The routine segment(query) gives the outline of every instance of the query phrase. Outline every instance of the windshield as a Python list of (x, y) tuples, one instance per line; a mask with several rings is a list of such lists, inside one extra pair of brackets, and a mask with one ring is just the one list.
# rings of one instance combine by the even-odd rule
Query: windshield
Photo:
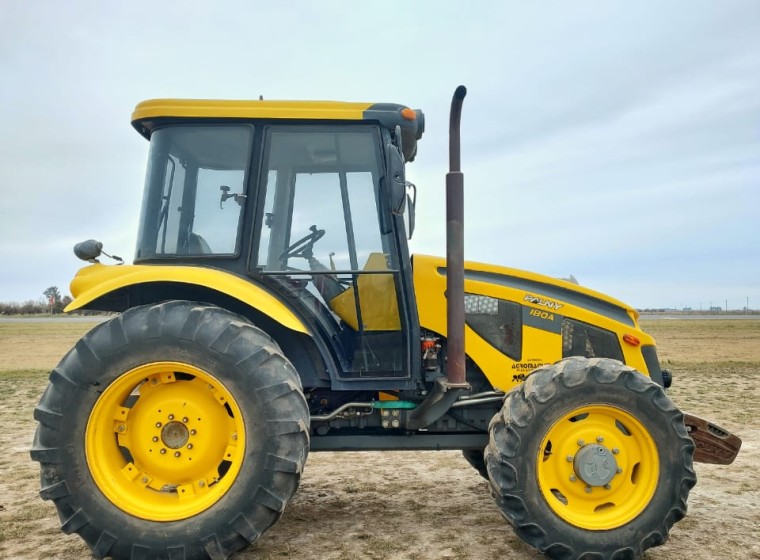
[(151, 145), (138, 240), (136, 259), (181, 255), (185, 256), (234, 255), (239, 251), (240, 224), (247, 198), (245, 188), (250, 158), (253, 128), (249, 126), (175, 126), (156, 130), (151, 137)]

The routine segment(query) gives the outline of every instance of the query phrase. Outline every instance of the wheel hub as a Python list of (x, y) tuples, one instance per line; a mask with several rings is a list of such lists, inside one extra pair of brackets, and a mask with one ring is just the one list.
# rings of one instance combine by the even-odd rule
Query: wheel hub
[(161, 433), (161, 439), (166, 446), (172, 449), (178, 449), (183, 447), (187, 444), (189, 437), (189, 432), (186, 426), (182, 422), (172, 421), (163, 426)]
[(617, 463), (612, 452), (603, 445), (595, 444), (586, 444), (576, 454), (574, 458), (573, 465), (575, 473), (579, 478), (589, 486), (596, 487), (602, 487), (608, 484), (614, 477), (617, 471)]

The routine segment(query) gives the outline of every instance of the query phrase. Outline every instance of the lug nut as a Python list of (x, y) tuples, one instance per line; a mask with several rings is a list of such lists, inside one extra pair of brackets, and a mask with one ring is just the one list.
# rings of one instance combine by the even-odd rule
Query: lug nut
[(195, 429), (191, 429), (190, 431), (190, 435), (196, 435), (196, 433), (197, 433)]
[(571, 482), (575, 482), (577, 479), (577, 477), (575, 475), (571, 475), (570, 474), (569, 479)]
[(604, 487), (606, 490), (611, 490), (611, 486), (608, 482), (608, 484), (605, 484)]
[(601, 436), (597, 436), (596, 440), (598, 443), (602, 443), (604, 440), (605, 439)]
[(574, 460), (574, 456), (572, 455), (567, 455), (566, 458), (567, 462), (573, 462)]
[(173, 414), (169, 414), (168, 417), (169, 420), (174, 420), (174, 416)]
[(156, 425), (155, 423), (156, 428), (161, 428), (162, 424), (161, 422), (156, 422)]
[(613, 448), (612, 451), (613, 454), (617, 454), (619, 453), (619, 449), (617, 448)]
[(163, 448), (160, 450), (160, 454), (166, 454), (166, 450), (167, 449)]
[(579, 439), (577, 442), (578, 446), (581, 447), (585, 446), (585, 441), (583, 439)]
[(181, 455), (182, 454), (178, 451), (177, 450), (174, 454), (175, 457), (180, 457)]
[(158, 442), (159, 438), (157, 436), (153, 436), (152, 439), (153, 442)]
[(147, 477), (143, 477), (142, 479), (142, 483), (145, 484), (146, 484), (150, 481), (149, 480)]
[(623, 471), (624, 470), (620, 467), (616, 467), (618, 468), (616, 470), (617, 474), (621, 474)]
[(188, 443), (187, 445), (187, 449), (191, 449), (193, 448), (193, 444), (192, 443)]
[(123, 425), (119, 425), (117, 429), (118, 432), (124, 432), (125, 430), (125, 426)]
[(183, 417), (182, 420), (183, 423), (187, 423), (189, 421), (188, 417)]
[(592, 490), (591, 486), (586, 486), (585, 488), (585, 492), (590, 494), (592, 491)]

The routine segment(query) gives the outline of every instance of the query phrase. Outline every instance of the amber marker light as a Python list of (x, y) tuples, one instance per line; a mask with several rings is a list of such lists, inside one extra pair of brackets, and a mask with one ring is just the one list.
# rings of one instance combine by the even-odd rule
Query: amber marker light
[(401, 116), (406, 120), (412, 121), (416, 119), (416, 114), (414, 110), (409, 108), (405, 108), (401, 110)]
[(631, 334), (626, 334), (623, 336), (623, 340), (629, 344), (633, 345), (634, 346), (639, 346), (640, 342), (639, 338)]

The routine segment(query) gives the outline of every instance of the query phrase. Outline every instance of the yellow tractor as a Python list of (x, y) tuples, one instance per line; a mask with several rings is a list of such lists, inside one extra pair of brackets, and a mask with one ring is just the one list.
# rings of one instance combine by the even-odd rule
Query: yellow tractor
[(93, 240), (76, 245), (75, 254), (92, 263), (79, 271), (70, 287), (74, 300), (66, 309), (120, 312), (85, 335), (55, 368), (33, 416), (39, 421), (30, 456), (41, 464), (41, 497), (55, 503), (65, 533), (79, 533), (97, 558), (223, 559), (253, 542), (278, 519), (297, 488), (309, 451), (374, 450), (458, 450), (489, 482), (496, 503), (519, 536), (551, 558), (631, 559), (666, 541), (671, 525), (685, 516), (688, 493), (696, 482), (692, 459), (727, 464), (737, 455), (741, 440), (710, 423), (681, 413), (665, 394), (671, 375), (659, 365), (654, 339), (640, 330), (636, 311), (622, 302), (570, 282), (523, 271), (463, 261), (463, 176), (460, 169), (459, 124), (465, 89), (460, 86), (453, 96), (450, 118), (450, 171), (447, 177), (447, 259), (409, 254), (407, 241), (413, 233), (416, 189), (405, 177), (405, 164), (413, 160), (424, 129), (423, 113), (401, 105), (334, 102), (155, 100), (139, 103), (132, 116), (133, 127), (151, 143), (134, 265), (101, 265), (102, 244)]

